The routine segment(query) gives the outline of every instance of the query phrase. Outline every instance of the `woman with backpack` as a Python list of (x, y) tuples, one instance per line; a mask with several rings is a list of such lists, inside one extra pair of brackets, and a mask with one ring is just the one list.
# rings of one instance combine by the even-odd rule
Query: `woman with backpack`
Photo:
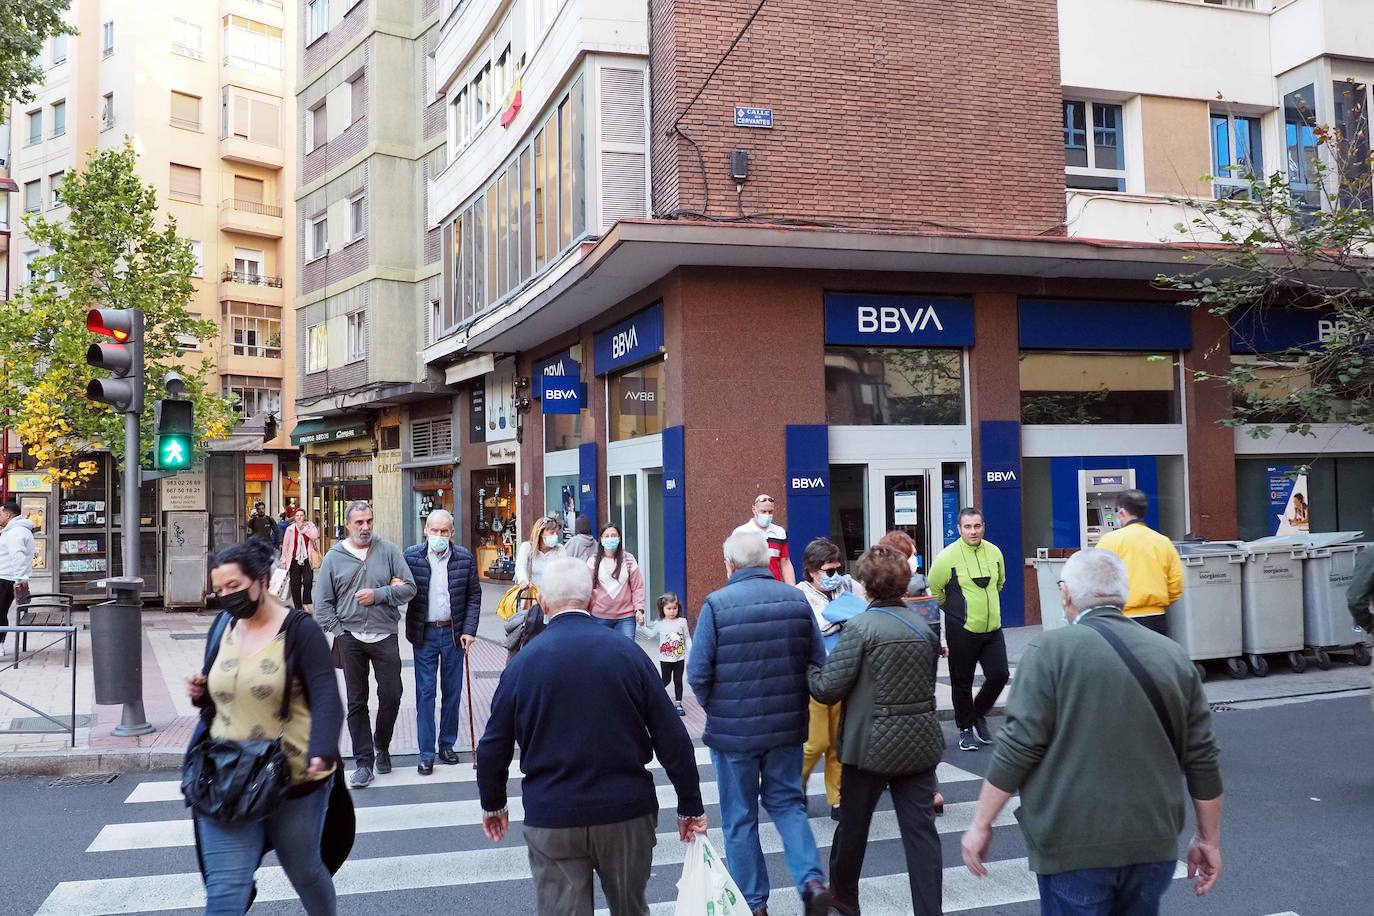
[(212, 572), (213, 602), (221, 611), (210, 630), (201, 674), (187, 678), (188, 697), (201, 709), (201, 719), (184, 764), (182, 790), (193, 810), (197, 851), (207, 895), (206, 916), (243, 916), (253, 900), (255, 873), (267, 849), (274, 849), (308, 916), (335, 916), (336, 900), (332, 877), (352, 847), (354, 822), (351, 801), (342, 779), (338, 739), (344, 717), (328, 643), (314, 619), (303, 611), (288, 609), (267, 591), (275, 559), (270, 543), (252, 538), (217, 555)]

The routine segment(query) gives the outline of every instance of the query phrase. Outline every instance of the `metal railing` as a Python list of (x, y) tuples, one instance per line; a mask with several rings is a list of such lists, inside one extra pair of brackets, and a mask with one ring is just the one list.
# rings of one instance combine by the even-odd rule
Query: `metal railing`
[(231, 198), (222, 202), (225, 208), (248, 212), (270, 217), (281, 218), (283, 214), (282, 208), (257, 202)]
[(279, 276), (271, 276), (245, 271), (237, 271), (226, 267), (220, 277), (221, 282), (231, 282), (263, 286), (280, 289), (283, 285), (283, 278)]
[[(60, 642), (66, 643), (65, 650), (73, 660), (70, 666), (70, 717), (67, 723), (18, 697), (0, 688), (0, 696), (23, 707), (68, 733), (71, 747), (75, 747), (77, 722), (76, 708), (77, 686), (77, 666), (75, 662), (79, 626), (0, 626), (0, 634), (13, 634), (15, 649), (13, 663), (7, 667), (17, 669), (21, 659), (20, 638), (29, 634), (62, 634), (61, 638), (26, 653), (29, 657)], [(0, 728), (0, 734), (52, 734), (54, 730), (50, 728)]]

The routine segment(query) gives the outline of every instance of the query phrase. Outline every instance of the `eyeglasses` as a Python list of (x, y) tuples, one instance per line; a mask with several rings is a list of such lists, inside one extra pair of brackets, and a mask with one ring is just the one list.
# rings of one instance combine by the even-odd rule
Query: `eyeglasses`
[(776, 502), (771, 496), (767, 495), (760, 495), (754, 500), (754, 505), (759, 505), (766, 502)]
[(844, 570), (842, 565), (836, 565), (838, 566), (823, 567), (818, 571), (823, 575), (832, 575), (840, 573)]

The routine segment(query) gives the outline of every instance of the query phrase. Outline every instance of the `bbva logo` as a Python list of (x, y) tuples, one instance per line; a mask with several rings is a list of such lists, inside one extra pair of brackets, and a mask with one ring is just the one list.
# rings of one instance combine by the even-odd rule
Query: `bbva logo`
[(568, 389), (560, 388), (550, 388), (545, 391), (545, 398), (550, 401), (567, 400), (572, 400), (576, 398), (577, 392)]
[(561, 359), (559, 361), (545, 367), (543, 373), (546, 376), (552, 376), (559, 377), (567, 375), (566, 367)]
[(671, 477), (665, 480), (665, 489), (668, 491), (672, 491), (676, 490), (678, 486), (677, 478)]
[(791, 489), (795, 490), (816, 489), (824, 489), (826, 485), (823, 477), (793, 477), (791, 480)]
[(1009, 482), (1014, 482), (1018, 479), (1015, 471), (1008, 470), (1002, 471), (991, 470), (986, 472), (986, 482), (990, 483)]
[(619, 358), (624, 356), (632, 350), (638, 344), (636, 327), (632, 326), (626, 330), (615, 334), (612, 339), (613, 358)]
[(908, 332), (924, 331), (933, 326), (936, 330), (943, 331), (943, 326), (934, 308), (930, 306), (920, 306), (910, 309), (906, 307), (886, 306), (860, 306), (858, 310), (858, 329), (860, 333), (898, 333), (905, 327)]
[(649, 390), (630, 390), (625, 392), (624, 396), (626, 401), (631, 401), (652, 402), (656, 400), (656, 392)]

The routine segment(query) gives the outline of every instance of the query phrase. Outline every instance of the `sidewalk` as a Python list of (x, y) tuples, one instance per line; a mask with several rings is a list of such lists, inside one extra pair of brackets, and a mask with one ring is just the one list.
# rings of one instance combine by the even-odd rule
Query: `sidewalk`
[[(205, 638), (213, 613), (149, 610), (144, 614), (144, 703), (148, 720), (157, 730), (141, 737), (117, 738), (110, 731), (120, 722), (121, 706), (95, 706), (87, 613), (76, 613), (76, 623), (83, 628), (78, 640), (75, 748), (67, 735), (22, 706), (0, 696), (0, 727), (50, 727), (55, 730), (42, 734), (0, 734), (0, 775), (105, 773), (178, 766), (198, 716), (185, 694), (183, 679), (200, 668)], [(1209, 700), (1219, 705), (1368, 689), (1368, 669), (1340, 663), (1325, 673), (1312, 666), (1303, 675), (1293, 675), (1280, 664), (1268, 678), (1237, 681), (1215, 671), (1206, 683)], [(459, 752), (471, 751), (471, 732), (481, 738), (492, 697), (506, 660), (502, 622), (493, 611), (506, 586), (483, 582), (483, 614), (471, 656), (471, 727), (467, 688), (461, 704)], [(0, 689), (66, 722), (70, 709), (71, 670), (64, 667), (61, 645), (39, 652), (12, 668), (12, 647), (8, 644), (0, 674)], [(404, 693), (391, 747), (394, 757), (417, 753), (412, 652), (408, 641), (401, 639)], [(1008, 655), (1013, 673), (1030, 640), (1040, 633), (1039, 626), (1006, 630)], [(704, 727), (704, 714), (687, 686), (684, 701), (688, 731), (698, 740)], [(947, 668), (942, 660), (937, 685), (937, 705), (942, 719), (952, 719)], [(656, 658), (652, 643), (638, 641), (645, 652)], [(346, 728), (340, 749), (350, 753)], [(42, 643), (31, 635), (31, 650)], [(375, 691), (371, 703), (375, 715)]]

